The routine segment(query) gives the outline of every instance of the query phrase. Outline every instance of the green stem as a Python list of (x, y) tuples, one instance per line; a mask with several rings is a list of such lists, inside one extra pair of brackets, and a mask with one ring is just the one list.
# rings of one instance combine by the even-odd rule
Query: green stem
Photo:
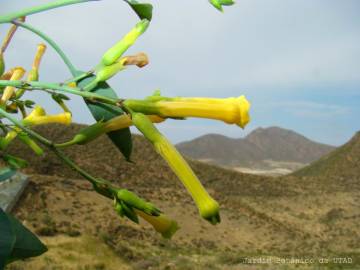
[(30, 31), (34, 33), (46, 41), (58, 54), (67, 66), (73, 76), (76, 76), (77, 72), (77, 70), (70, 60), (66, 55), (61, 49), (56, 42), (52, 40), (49, 36), (39, 30), (28, 24), (18, 21), (16, 21), (16, 20), (12, 22), (13, 24), (21, 27)]
[(103, 179), (96, 178), (92, 176), (85, 171), (77, 165), (68, 157), (61, 151), (55, 147), (55, 144), (29, 128), (24, 126), (20, 121), (4, 110), (0, 108), (0, 116), (7, 118), (11, 122), (16, 126), (26, 133), (32, 138), (38, 141), (44, 145), (52, 151), (66, 164), (86, 179), (93, 184), (95, 190), (99, 193), (111, 199), (113, 199), (117, 191), (117, 188), (114, 188), (110, 183), (110, 182)]
[(92, 100), (97, 100), (109, 104), (117, 106), (120, 100), (104, 96), (91, 92), (83, 91), (79, 88), (74, 88), (54, 83), (48, 83), (33, 81), (25, 82), (27, 81), (20, 81), (16, 80), (12, 81), (6, 80), (0, 80), (0, 86), (12, 86), (18, 88), (25, 88), (28, 90), (52, 90), (77, 95)]
[(27, 8), (23, 10), (0, 16), (0, 24), (3, 23), (9, 23), (13, 20), (17, 19), (17, 18), (33, 14), (38, 13), (52, 9), (69, 5), (86, 2), (93, 1), (98, 1), (96, 0), (58, 0), (46, 4), (29, 8)]

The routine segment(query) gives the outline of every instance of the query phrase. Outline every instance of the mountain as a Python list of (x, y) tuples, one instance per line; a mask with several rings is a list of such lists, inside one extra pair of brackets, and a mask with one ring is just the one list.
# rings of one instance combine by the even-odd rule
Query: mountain
[[(211, 195), (220, 202), (222, 223), (215, 227), (200, 218), (190, 197), (172, 172), (143, 137), (134, 135), (133, 163), (126, 162), (105, 135), (85, 146), (77, 146), (66, 150), (67, 154), (81, 166), (94, 175), (108, 179), (117, 185), (131, 190), (154, 203), (169, 216), (177, 220), (181, 228), (170, 241), (163, 239), (146, 224), (142, 222), (138, 225), (119, 217), (112, 208), (112, 201), (104, 198), (92, 191), (91, 185), (65, 166), (50, 152), (41, 157), (35, 157), (28, 148), (17, 142), (11, 145), (9, 152), (27, 159), (32, 165), (24, 171), (30, 176), (30, 182), (13, 213), (49, 246), (49, 252), (42, 256), (9, 265), (8, 270), (35, 269), (206, 269), (214, 270), (237, 269), (264, 269), (264, 265), (249, 264), (245, 258), (270, 258), (274, 261), (286, 258), (315, 258), (314, 264), (306, 265), (306, 269), (319, 269), (323, 266), (315, 259), (330, 258), (327, 267), (334, 269), (340, 267), (331, 258), (352, 258), (352, 269), (360, 269), (359, 234), (360, 217), (359, 200), (360, 185), (351, 185), (346, 181), (335, 181), (321, 175), (307, 176), (290, 175), (275, 178), (241, 173), (193, 160), (189, 163)], [(62, 126), (52, 125), (37, 127), (38, 132), (58, 142), (64, 142), (81, 129), (81, 125)], [(355, 160), (357, 152), (358, 143), (352, 143), (347, 150), (347, 159)], [(353, 168), (355, 174), (352, 183), (360, 183), (360, 172)], [(299, 269), (298, 264), (283, 265), (284, 269)], [(354, 163), (343, 164), (342, 170), (349, 170)], [(279, 265), (275, 263), (266, 269), (278, 269)]]
[(309, 165), (295, 172), (294, 175), (299, 176), (316, 176), (346, 178), (354, 178), (358, 177), (360, 170), (360, 131), (353, 136), (351, 140), (342, 146)]
[(268, 128), (258, 128), (253, 131), (244, 138), (235, 139), (216, 134), (208, 134), (190, 141), (180, 143), (176, 146), (183, 154), (191, 158), (209, 162), (220, 165), (230, 167), (245, 167), (261, 169), (272, 168), (286, 168), (292, 170), (296, 169), (319, 158), (333, 150), (335, 147), (315, 142), (293, 131), (277, 127), (270, 127)]

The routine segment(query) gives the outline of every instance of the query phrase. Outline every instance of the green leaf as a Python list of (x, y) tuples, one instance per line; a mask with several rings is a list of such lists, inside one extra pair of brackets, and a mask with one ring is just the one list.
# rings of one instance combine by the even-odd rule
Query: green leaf
[(33, 105), (36, 103), (34, 101), (30, 100), (25, 100), (24, 105), (29, 108), (33, 108)]
[(151, 4), (147, 3), (140, 3), (134, 0), (125, 0), (131, 7), (133, 9), (140, 19), (146, 19), (150, 21), (151, 21), (152, 17), (152, 13), (153, 7)]
[(63, 100), (69, 100), (71, 99), (67, 96), (61, 93), (55, 93), (51, 95), (53, 99), (57, 102), (59, 102)]
[(21, 259), (25, 259), (31, 257), (39, 256), (48, 250), (46, 246), (38, 239), (36, 235), (35, 235), (24, 226), (15, 218), (9, 214), (6, 214), (11, 224), (14, 235), (16, 240), (13, 246), (11, 254), (9, 258), (8, 257), (8, 262), (10, 262)]
[[(132, 141), (129, 127), (124, 129), (118, 130), (107, 133), (107, 135), (128, 161), (130, 161), (130, 158), (132, 150)], [(124, 113), (122, 109), (116, 106), (108, 104), (96, 103), (92, 103), (85, 100), (86, 103), (94, 118), (98, 121), (107, 121), (111, 119)], [(114, 90), (105, 82), (101, 82), (93, 89), (90, 91), (107, 97), (118, 98)], [(78, 82), (78, 87), (82, 88), (93, 81), (96, 77), (92, 75)], [(80, 74), (84, 72), (79, 72)]]
[(4, 211), (0, 208), (0, 270), (3, 270), (12, 250), (16, 239), (12, 229), (11, 223), (8, 217)]

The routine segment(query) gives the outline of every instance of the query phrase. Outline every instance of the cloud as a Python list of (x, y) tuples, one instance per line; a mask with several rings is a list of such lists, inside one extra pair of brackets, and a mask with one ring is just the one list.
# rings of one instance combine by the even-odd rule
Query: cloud
[[(310, 138), (314, 125), (320, 126), (321, 119), (342, 123), (347, 129), (347, 136), (359, 127), (354, 123), (347, 123), (349, 114), (359, 118), (360, 111), (353, 108), (360, 106), (356, 99), (337, 105), (336, 100), (360, 88), (360, 17), (358, 13), (360, 2), (356, 0), (341, 1), (335, 0), (302, 1), (294, 0), (238, 0), (235, 5), (226, 9), (224, 14), (218, 12), (204, 0), (183, 1), (177, 0), (154, 0), (154, 18), (148, 30), (128, 52), (133, 53), (144, 51), (150, 56), (150, 65), (143, 69), (130, 68), (113, 78), (110, 83), (120, 96), (140, 98), (151, 94), (154, 89), (160, 88), (165, 96), (209, 96), (222, 97), (246, 94), (253, 103), (252, 111), (253, 121), (248, 127), (279, 125), (299, 129), (294, 123), (299, 123)], [(122, 0), (103, 0), (54, 10), (29, 17), (28, 22), (38, 27), (54, 38), (80, 69), (87, 70), (96, 65), (104, 52), (132, 28), (138, 20)], [(176, 140), (188, 138), (207, 132), (218, 132), (239, 138), (242, 133), (221, 123), (191, 120), (187, 123), (165, 123), (162, 129)], [(40, 39), (25, 31), (19, 31), (6, 56), (7, 66), (20, 65), (30, 66), (35, 48)], [(50, 48), (44, 58), (41, 79), (47, 81), (59, 81), (69, 78), (69, 73), (57, 55)], [(51, 0), (4, 0), (1, 4), (1, 14)], [(76, 121), (89, 123), (93, 120), (78, 97), (71, 103)], [(316, 136), (323, 139), (336, 133), (328, 130), (337, 128), (330, 123), (325, 133), (324, 125)], [(57, 109), (52, 102), (44, 102), (51, 112)], [(339, 87), (329, 96), (327, 89), (329, 85)], [(277, 106), (283, 106), (283, 116), (276, 113)], [(6, 27), (0, 25), (0, 37), (4, 35)], [(43, 102), (43, 95), (37, 95), (37, 100)]]
[(270, 109), (275, 111), (276, 110), (284, 111), (286, 113), (290, 113), (298, 117), (307, 118), (307, 119), (318, 118), (326, 119), (349, 114), (351, 113), (351, 109), (349, 107), (331, 104), (320, 103), (308, 101), (289, 101), (287, 102), (283, 102), (273, 103), (275, 102), (269, 104)]

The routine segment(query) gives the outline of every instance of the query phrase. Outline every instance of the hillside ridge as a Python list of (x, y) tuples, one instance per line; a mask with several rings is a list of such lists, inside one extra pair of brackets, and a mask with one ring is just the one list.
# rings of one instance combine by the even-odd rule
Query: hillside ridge
[(183, 142), (176, 145), (180, 152), (189, 157), (229, 167), (264, 167), (267, 161), (282, 162), (289, 162), (298, 163), (304, 165), (312, 162), (336, 148), (333, 146), (315, 142), (302, 135), (290, 130), (278, 127), (260, 128), (254, 130), (243, 138), (230, 138), (226, 136), (218, 134), (207, 134), (189, 141)]

